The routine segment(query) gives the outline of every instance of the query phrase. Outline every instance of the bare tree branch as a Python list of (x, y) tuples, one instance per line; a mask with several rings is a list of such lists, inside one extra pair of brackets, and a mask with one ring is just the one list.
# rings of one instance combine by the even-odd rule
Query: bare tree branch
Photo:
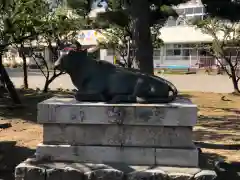
[(236, 81), (238, 85), (240, 78), (238, 75)]
[(32, 57), (34, 60), (39, 69), (42, 73), (47, 80), (47, 76), (44, 72), (41, 66), (37, 61), (35, 56), (33, 55)]
[(238, 58), (239, 56), (239, 50), (238, 49), (236, 50), (237, 52), (234, 65), (235, 71), (237, 67), (239, 62)]
[(217, 60), (220, 65), (228, 75), (230, 77), (232, 77), (231, 73), (230, 73), (226, 67), (219, 58), (218, 56), (211, 52), (212, 51), (207, 50), (207, 52)]

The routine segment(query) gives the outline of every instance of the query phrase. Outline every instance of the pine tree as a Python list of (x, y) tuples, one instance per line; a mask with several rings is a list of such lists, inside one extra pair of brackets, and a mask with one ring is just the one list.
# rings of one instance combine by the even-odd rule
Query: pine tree
[[(150, 28), (156, 24), (163, 25), (169, 16), (177, 16), (176, 12), (173, 10), (172, 6), (187, 2), (189, 0), (108, 0), (108, 8), (106, 12), (99, 14), (105, 22), (113, 25), (117, 25), (123, 27), (127, 26), (131, 26), (132, 39), (135, 44), (136, 48), (136, 59), (139, 63), (139, 67), (141, 71), (146, 73), (153, 74), (153, 46), (151, 36), (151, 32)], [(91, 0), (68, 0), (68, 4), (73, 8), (77, 10), (80, 14), (86, 16), (91, 9)]]
[(212, 17), (217, 17), (223, 19), (227, 19), (233, 21), (239, 21), (240, 19), (240, 1), (238, 0), (202, 0), (202, 3), (205, 5), (207, 13)]

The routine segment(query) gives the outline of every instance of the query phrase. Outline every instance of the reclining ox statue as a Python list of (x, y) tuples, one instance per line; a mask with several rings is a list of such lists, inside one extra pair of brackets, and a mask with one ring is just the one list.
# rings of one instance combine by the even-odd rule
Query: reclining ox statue
[(55, 63), (55, 68), (61, 71), (63, 71), (70, 75), (73, 84), (78, 90), (75, 96), (76, 100), (80, 101), (95, 102), (120, 103), (168, 103), (176, 99), (178, 92), (174, 85), (170, 82), (162, 78), (153, 75), (145, 74), (135, 69), (129, 69), (121, 67), (116, 66), (109, 62), (102, 60), (95, 60), (91, 58), (87, 55), (87, 51), (69, 51), (69, 53), (61, 56)]

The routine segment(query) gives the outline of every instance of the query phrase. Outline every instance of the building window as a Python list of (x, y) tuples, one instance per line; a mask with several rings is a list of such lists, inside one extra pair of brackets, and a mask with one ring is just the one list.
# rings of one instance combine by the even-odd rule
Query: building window
[(174, 49), (174, 56), (180, 56), (181, 54), (181, 49)]
[(107, 56), (114, 56), (115, 54), (113, 49), (107, 49)]
[(161, 53), (160, 49), (154, 49), (153, 54), (153, 56), (158, 57), (162, 56), (161, 55)]
[(188, 49), (184, 49), (182, 50), (183, 52), (183, 56), (190, 56), (190, 50)]
[(194, 8), (186, 8), (185, 10), (185, 14), (193, 14), (194, 12)]
[(167, 49), (166, 52), (166, 56), (174, 56), (174, 52), (173, 49)]
[(181, 54), (181, 49), (168, 49), (166, 52), (166, 56), (180, 56)]
[(196, 48), (194, 44), (189, 44), (185, 43), (187, 44), (168, 44), (164, 47), (166, 47), (166, 55), (165, 55), (167, 60), (189, 60), (189, 59), (191, 55), (191, 58), (199, 56), (197, 55), (197, 50), (194, 48)]
[(194, 14), (202, 14), (203, 12), (203, 7), (198, 7), (194, 8)]

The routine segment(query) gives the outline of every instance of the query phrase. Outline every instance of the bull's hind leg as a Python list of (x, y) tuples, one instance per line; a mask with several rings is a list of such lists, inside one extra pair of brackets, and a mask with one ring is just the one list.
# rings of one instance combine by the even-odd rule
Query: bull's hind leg
[(90, 102), (106, 102), (106, 98), (101, 94), (96, 93), (84, 92), (78, 92), (80, 91), (76, 92), (75, 97), (75, 98), (77, 101)]
[(151, 88), (146, 80), (145, 82), (144, 80), (139, 78), (137, 82), (132, 96), (135, 96), (138, 103), (168, 103), (172, 101), (176, 98), (177, 94), (177, 91), (174, 85), (166, 80), (164, 79), (165, 84), (166, 82), (165, 86), (168, 86), (169, 88), (168, 94), (166, 94), (166, 97), (157, 96), (155, 97), (151, 96), (150, 98), (148, 95), (149, 91), (151, 91)]
[(145, 81), (143, 79), (139, 78), (136, 83), (134, 87), (134, 89), (132, 93), (133, 94), (123, 95), (116, 95), (107, 103), (134, 103), (138, 102), (137, 97), (142, 95), (146, 89), (147, 85), (147, 84), (143, 82)]

